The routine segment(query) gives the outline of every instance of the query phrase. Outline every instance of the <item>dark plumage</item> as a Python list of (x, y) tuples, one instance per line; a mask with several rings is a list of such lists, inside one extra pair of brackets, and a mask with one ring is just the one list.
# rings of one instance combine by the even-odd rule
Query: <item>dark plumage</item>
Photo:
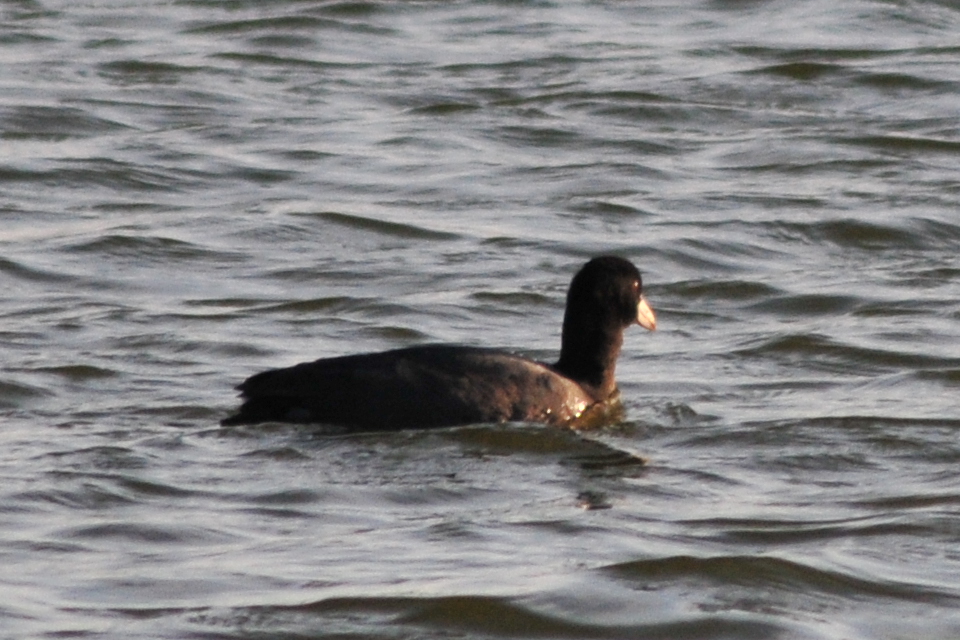
[(634, 322), (651, 330), (656, 328), (655, 316), (642, 295), (641, 273), (626, 259), (606, 256), (591, 259), (574, 277), (569, 290), (563, 324), (561, 352), (558, 362), (552, 366), (500, 351), (462, 346), (432, 345), (405, 348), (384, 352), (328, 358), (256, 374), (238, 386), (244, 401), (238, 413), (222, 421), (223, 426), (267, 422), (325, 423), (356, 429), (374, 430), (437, 427), (489, 422), (521, 421), (573, 426), (617, 403), (619, 395), (614, 376), (625, 328)]

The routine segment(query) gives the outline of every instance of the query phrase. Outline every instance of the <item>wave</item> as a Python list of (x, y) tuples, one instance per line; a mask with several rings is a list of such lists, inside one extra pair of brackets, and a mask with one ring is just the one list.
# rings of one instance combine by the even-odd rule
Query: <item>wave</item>
[[(432, 597), (394, 597), (360, 596), (336, 597), (295, 605), (269, 605), (213, 609), (157, 609), (155, 615), (168, 616), (179, 613), (197, 633), (233, 638), (235, 633), (268, 633), (273, 637), (284, 637), (288, 633), (298, 635), (305, 628), (317, 628), (318, 638), (332, 637), (396, 638), (398, 631), (424, 638), (474, 637), (479, 638), (523, 638), (618, 639), (630, 637), (658, 640), (701, 640), (723, 638), (776, 638), (791, 628), (761, 619), (746, 619), (742, 616), (702, 613), (653, 622), (615, 620), (605, 623), (595, 616), (590, 620), (535, 606), (524, 599), (481, 595), (455, 595)], [(145, 610), (117, 608), (115, 614), (132, 617), (144, 616)]]
[(960, 601), (956, 593), (921, 584), (903, 582), (872, 576), (863, 576), (835, 569), (819, 568), (803, 563), (769, 555), (704, 556), (679, 556), (627, 562), (608, 566), (603, 570), (622, 580), (639, 583), (650, 589), (661, 583), (676, 588), (678, 582), (692, 586), (696, 583), (714, 584), (730, 590), (745, 587), (761, 589), (771, 595), (778, 593), (791, 596), (801, 592), (807, 599), (814, 595), (850, 598), (869, 597), (956, 606)]

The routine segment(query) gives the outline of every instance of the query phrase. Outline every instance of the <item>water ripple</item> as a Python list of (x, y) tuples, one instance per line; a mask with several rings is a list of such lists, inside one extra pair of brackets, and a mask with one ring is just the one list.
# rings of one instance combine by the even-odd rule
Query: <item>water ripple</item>
[[(2, 627), (12, 637), (133, 637), (796, 638), (827, 640), (960, 637), (956, 576), (960, 274), (957, 99), (960, 14), (948, 1), (868, 4), (717, 1), (698, 4), (431, 2), (186, 0), (170, 3), (0, 4), (0, 354)], [(251, 372), (308, 359), (440, 340), (507, 348), (545, 360), (556, 358), (568, 280), (583, 259), (614, 252), (636, 260), (661, 323), (656, 334), (626, 333), (617, 373), (626, 413), (616, 427), (580, 435), (528, 425), (482, 425), (432, 432), (354, 434), (273, 424), (224, 431), (215, 425), (236, 405), (233, 386)]]
[(955, 594), (924, 585), (903, 583), (898, 581), (856, 576), (845, 572), (818, 568), (777, 557), (752, 555), (748, 556), (723, 556), (701, 557), (682, 556), (635, 561), (611, 566), (604, 569), (621, 579), (641, 583), (650, 588), (658, 584), (668, 584), (675, 588), (677, 581), (687, 584), (696, 583), (721, 584), (733, 590), (739, 587), (760, 585), (775, 593), (803, 592), (808, 598), (812, 594), (834, 597), (856, 592), (880, 598), (947, 604), (956, 604)]

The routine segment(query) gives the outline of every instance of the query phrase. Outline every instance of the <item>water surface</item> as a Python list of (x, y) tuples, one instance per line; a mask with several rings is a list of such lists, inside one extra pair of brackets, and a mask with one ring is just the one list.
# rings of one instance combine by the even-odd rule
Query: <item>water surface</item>
[[(2, 447), (0, 636), (14, 638), (810, 638), (835, 640), (960, 637), (960, 401), (960, 111), (960, 11), (953, 2), (567, 2), (280, 2), (7, 2), (0, 7), (0, 411)], [(610, 251), (638, 263), (661, 330), (629, 333), (617, 373), (627, 409), (625, 422), (584, 436), (524, 424), (347, 436), (278, 425), (222, 429), (216, 423), (237, 405), (232, 386), (254, 371), (313, 358), (438, 341), (503, 347), (544, 360), (556, 357), (566, 286), (582, 261)]]

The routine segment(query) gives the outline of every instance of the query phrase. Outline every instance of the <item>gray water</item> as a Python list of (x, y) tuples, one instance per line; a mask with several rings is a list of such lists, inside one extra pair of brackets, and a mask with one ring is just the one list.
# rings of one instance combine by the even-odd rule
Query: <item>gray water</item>
[[(946, 639), (960, 636), (960, 8), (947, 0), (622, 2), (314, 2), (70, 2), (9, 0), (0, 11), (0, 638), (383, 638)], [(502, 347), (544, 360), (556, 357), (566, 286), (582, 261), (611, 251), (640, 265), (661, 330), (629, 332), (617, 372), (627, 411), (624, 422), (583, 436), (526, 424), (346, 436), (281, 425), (221, 429), (217, 422), (238, 405), (232, 387), (254, 371), (320, 357), (439, 341)]]

